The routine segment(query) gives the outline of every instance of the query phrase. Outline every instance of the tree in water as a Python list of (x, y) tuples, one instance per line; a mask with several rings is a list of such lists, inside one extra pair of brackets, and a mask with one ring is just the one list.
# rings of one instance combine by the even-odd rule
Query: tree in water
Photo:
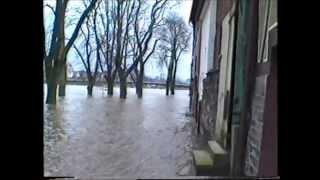
[(97, 10), (97, 14), (98, 14), (100, 18), (100, 22), (99, 27), (102, 27), (102, 31), (98, 32), (95, 31), (95, 34), (97, 34), (97, 38), (101, 39), (95, 42), (100, 46), (101, 50), (102, 56), (100, 63), (99, 61), (99, 67), (100, 65), (101, 72), (106, 73), (104, 77), (106, 81), (107, 85), (107, 92), (109, 96), (113, 96), (113, 91), (115, 76), (116, 70), (115, 72), (114, 59), (114, 55), (115, 49), (114, 51), (115, 43), (116, 25), (115, 10), (116, 4), (115, 0), (106, 0), (102, 1), (98, 9)]
[[(81, 34), (83, 38), (83, 43), (81, 44), (84, 44), (82, 48), (84, 51), (79, 50), (75, 44), (73, 46), (77, 53), (82, 63), (87, 75), (87, 82), (88, 80), (87, 88), (87, 92), (88, 96), (92, 96), (93, 94), (93, 88), (95, 84), (100, 60), (100, 49), (101, 49), (100, 45), (99, 40), (97, 36), (97, 29), (96, 25), (97, 9), (96, 10), (95, 8), (93, 18), (89, 15), (85, 23), (85, 29), (84, 31), (81, 27)], [(93, 37), (92, 30), (93, 28), (95, 41), (94, 43)], [(95, 49), (93, 48), (92, 44), (96, 45)], [(95, 53), (96, 57), (94, 59), (93, 53)]]
[(175, 87), (176, 75), (178, 64), (182, 53), (188, 51), (191, 34), (189, 28), (183, 19), (183, 18), (174, 13), (170, 13), (165, 19), (165, 25), (160, 32), (161, 42), (159, 46), (159, 50), (158, 57), (159, 62), (158, 63), (161, 67), (165, 65), (167, 69), (166, 91), (166, 95), (169, 95), (169, 90), (173, 96), (175, 92)]
[[(154, 53), (158, 43), (159, 39), (154, 37), (156, 33), (161, 27), (163, 24), (163, 15), (168, 4), (168, 1), (166, 0), (161, 1), (161, 0), (156, 1), (152, 6), (150, 12), (150, 20), (145, 27), (138, 24), (141, 20), (143, 16), (147, 16), (146, 12), (142, 8), (145, 4), (139, 0), (138, 3), (138, 8), (136, 9), (134, 21), (134, 44), (136, 44), (134, 50), (135, 56), (134, 62), (137, 62), (139, 66), (134, 66), (134, 71), (136, 78), (136, 93), (138, 98), (142, 98), (143, 92), (144, 67), (146, 63), (150, 58), (153, 53)], [(152, 44), (153, 42), (152, 49), (149, 48), (149, 44)]]
[[(120, 86), (120, 98), (126, 98), (127, 94), (127, 79), (134, 71), (136, 74), (136, 80), (138, 87), (142, 88), (144, 71), (144, 66), (147, 61), (153, 52), (156, 46), (158, 40), (152, 41), (154, 31), (159, 25), (164, 10), (168, 0), (155, 0), (149, 9), (148, 2), (144, 0), (134, 0), (130, 1), (118, 0), (111, 1), (110, 15), (112, 24), (111, 39), (111, 45), (113, 48), (109, 51), (111, 55), (110, 56), (114, 65), (112, 76), (113, 81), (118, 74)], [(139, 94), (138, 96), (142, 98), (142, 89)], [(153, 47), (150, 48), (150, 43)]]
[(97, 1), (98, 0), (92, 0), (89, 5), (84, 11), (81, 16), (69, 40), (65, 46), (65, 22), (64, 24), (65, 18), (66, 10), (69, 0), (56, 0), (56, 7), (54, 11), (54, 15), (55, 15), (52, 33), (51, 39), (50, 48), (44, 59), (45, 63), (45, 72), (47, 83), (47, 93), (46, 104), (56, 104), (56, 99), (59, 77), (61, 77), (61, 73), (64, 73), (64, 69), (66, 66), (66, 58), (68, 53), (70, 49), (77, 37), (80, 30), (81, 26), (89, 13), (94, 7)]

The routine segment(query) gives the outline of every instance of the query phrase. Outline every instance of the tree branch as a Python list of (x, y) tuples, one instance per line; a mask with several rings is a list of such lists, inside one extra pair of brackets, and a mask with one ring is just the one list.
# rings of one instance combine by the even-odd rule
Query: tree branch
[(88, 68), (85, 62), (85, 60), (78, 48), (74, 45), (73, 46), (81, 60), (86, 70), (86, 72)]
[(145, 64), (150, 57), (154, 52), (156, 46), (159, 40), (158, 38), (154, 43), (153, 47), (151, 51), (147, 56), (143, 62), (143, 66)]
[(90, 12), (94, 7), (97, 1), (98, 0), (92, 0), (90, 4), (83, 13), (80, 18), (72, 35), (65, 48), (64, 55), (65, 57), (66, 55), (70, 49), (72, 45), (77, 37), (81, 27), (84, 21)]
[(56, 16), (56, 13), (54, 9), (51, 5), (47, 4), (44, 6), (46, 6), (50, 9), (51, 9), (54, 15)]

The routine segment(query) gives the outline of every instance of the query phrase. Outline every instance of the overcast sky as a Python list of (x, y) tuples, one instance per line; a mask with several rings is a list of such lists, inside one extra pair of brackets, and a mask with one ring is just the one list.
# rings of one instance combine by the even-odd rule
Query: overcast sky
[[(192, 54), (191, 52), (192, 42), (191, 38), (190, 45), (190, 50), (186, 53), (181, 55), (181, 59), (179, 61), (177, 72), (177, 78), (182, 80), (186, 80), (190, 78), (190, 70)], [(148, 76), (155, 77), (161, 75), (165, 77), (167, 72), (164, 68), (161, 69), (157, 67), (157, 59), (151, 59), (146, 63), (145, 74)], [(174, 11), (184, 18), (187, 24), (189, 24), (189, 17), (192, 4), (192, 0), (180, 0), (182, 4), (168, 11)], [(75, 70), (82, 70), (83, 68), (81, 62), (73, 49), (70, 49), (68, 56), (68, 60), (72, 65)], [(49, 27), (53, 22), (53, 14), (49, 8), (45, 7), (44, 10), (45, 28)], [(70, 3), (68, 4), (68, 8), (78, 6), (83, 7), (81, 0), (70, 0)], [(44, 4), (49, 4), (54, 6), (56, 0), (44, 0)], [(75, 26), (69, 26), (71, 27), (66, 29), (66, 35), (71, 34)], [(71, 17), (74, 18), (73, 14), (71, 11), (67, 14), (67, 18)], [(191, 25), (189, 30), (192, 30)]]

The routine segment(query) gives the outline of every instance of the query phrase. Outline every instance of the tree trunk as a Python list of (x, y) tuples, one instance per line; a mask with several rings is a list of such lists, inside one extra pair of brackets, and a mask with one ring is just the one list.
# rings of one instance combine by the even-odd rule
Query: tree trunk
[(48, 78), (47, 83), (47, 93), (46, 104), (54, 104), (55, 106), (56, 102), (57, 90), (57, 85), (56, 81), (52, 80), (49, 80)]
[(174, 95), (175, 87), (176, 74), (177, 68), (177, 61), (175, 61), (173, 75), (173, 77), (171, 81), (171, 95)]
[(136, 93), (138, 98), (142, 98), (143, 92), (143, 80), (140, 76), (140, 74), (138, 78), (137, 77), (136, 89)]
[(64, 97), (65, 96), (66, 88), (65, 84), (60, 84), (58, 88), (59, 88), (58, 93), (59, 93), (59, 97)]
[(66, 89), (67, 73), (67, 65), (65, 64), (61, 72), (61, 77), (59, 83), (59, 94), (58, 92), (59, 97), (64, 97), (65, 95)]
[(142, 98), (143, 94), (143, 87), (144, 71), (144, 65), (140, 63), (141, 64), (140, 67), (140, 72), (137, 78), (137, 82), (136, 91), (138, 98)]
[(166, 83), (166, 93), (167, 97), (169, 94), (170, 80), (170, 76), (171, 78), (170, 73), (171, 75), (170, 68), (168, 71)]
[(173, 79), (172, 78), (170, 90), (171, 91), (171, 95), (174, 95), (175, 94), (174, 90), (175, 92), (175, 80)]
[(111, 96), (113, 96), (113, 87), (114, 83), (111, 78), (108, 80), (108, 88), (107, 92), (108, 90), (108, 95)]
[(57, 60), (52, 68), (51, 66), (51, 69), (45, 69), (51, 72), (49, 74), (48, 72), (47, 87), (47, 93), (46, 104), (51, 104), (55, 105), (56, 103), (57, 93), (58, 81), (59, 75), (58, 77), (59, 68), (59, 64)]
[(139, 93), (139, 86), (140, 86), (139, 82), (140, 84), (139, 79), (139, 73), (137, 67), (135, 67), (134, 70), (135, 77), (135, 81), (134, 84), (135, 82), (136, 92), (137, 97)]
[(127, 85), (126, 78), (122, 76), (121, 77), (120, 79), (119, 77), (120, 81), (120, 97), (121, 99), (125, 99), (127, 95)]
[(173, 59), (171, 59), (170, 62), (168, 69), (167, 79), (166, 84), (166, 93), (167, 97), (169, 95), (169, 91), (171, 80), (172, 82), (172, 77), (173, 63)]
[(139, 81), (137, 77), (136, 80), (134, 84), (135, 84), (136, 92), (136, 94), (139, 98), (139, 92), (140, 86), (141, 86)]
[(107, 88), (108, 94), (109, 96), (113, 96), (113, 91), (114, 81), (112, 77), (112, 74), (110, 69), (108, 69), (107, 79), (107, 83), (108, 89)]
[(93, 94), (93, 86), (94, 82), (93, 84), (92, 80), (89, 80), (87, 87), (87, 94), (88, 96), (92, 96)]

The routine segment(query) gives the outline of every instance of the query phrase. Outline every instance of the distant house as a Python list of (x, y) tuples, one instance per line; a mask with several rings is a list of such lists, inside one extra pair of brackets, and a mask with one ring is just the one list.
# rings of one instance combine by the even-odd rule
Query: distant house
[(87, 72), (83, 70), (79, 71), (77, 71), (76, 74), (76, 78), (77, 80), (86, 81), (87, 79)]
[(80, 77), (80, 73), (77, 71), (76, 70), (73, 74), (73, 79), (76, 79)]
[(106, 73), (102, 72), (99, 72), (97, 73), (96, 82), (105, 82), (106, 81), (105, 77)]
[(69, 79), (73, 77), (74, 75), (74, 71), (72, 66), (71, 63), (67, 63), (67, 78)]

